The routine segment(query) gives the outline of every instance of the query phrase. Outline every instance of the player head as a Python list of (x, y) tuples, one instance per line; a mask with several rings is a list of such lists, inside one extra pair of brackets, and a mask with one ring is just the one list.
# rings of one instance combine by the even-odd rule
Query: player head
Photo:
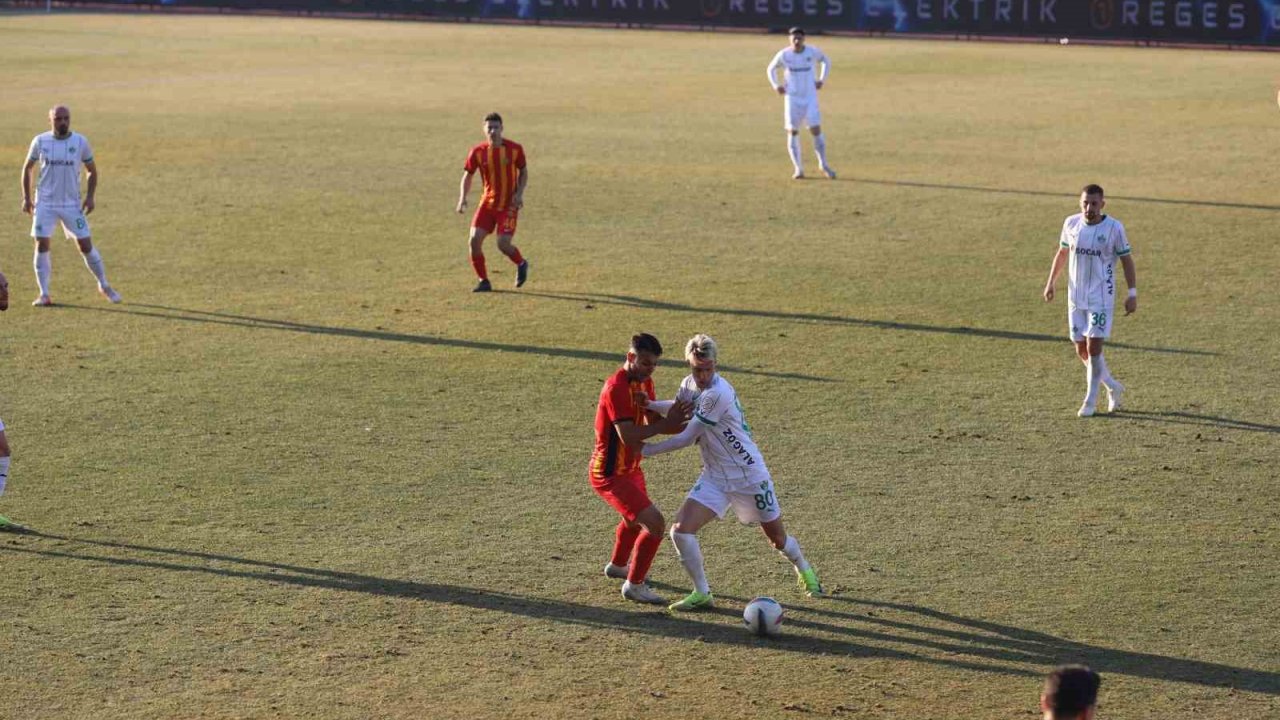
[(483, 126), (483, 132), (491, 144), (500, 144), (502, 139), (503, 123), (501, 115), (496, 112), (491, 112), (485, 116)]
[(642, 381), (650, 377), (656, 368), (663, 351), (661, 344), (655, 336), (647, 333), (638, 333), (632, 337), (624, 368), (628, 375), (628, 379), (632, 381)]
[(1105, 206), (1105, 200), (1103, 188), (1096, 184), (1089, 184), (1082, 189), (1080, 199), (1080, 206), (1087, 222), (1092, 223), (1096, 222), (1101, 218), (1102, 210)]
[(71, 117), (69, 108), (65, 106), (60, 105), (54, 107), (49, 110), (49, 119), (51, 128), (55, 136), (60, 138), (65, 137), (69, 134), (70, 122)]
[(704, 390), (710, 387), (714, 381), (717, 365), (717, 344), (709, 335), (699, 334), (691, 338), (686, 345), (685, 352), (685, 357), (690, 366), (691, 373), (698, 388)]
[(804, 30), (799, 27), (791, 27), (788, 32), (792, 49), (797, 52), (804, 50), (806, 36)]
[(1101, 680), (1099, 674), (1084, 665), (1064, 665), (1056, 668), (1051, 672), (1046, 680), (1041, 698), (1041, 707), (1045, 720), (1092, 720), (1096, 711), (1097, 695)]

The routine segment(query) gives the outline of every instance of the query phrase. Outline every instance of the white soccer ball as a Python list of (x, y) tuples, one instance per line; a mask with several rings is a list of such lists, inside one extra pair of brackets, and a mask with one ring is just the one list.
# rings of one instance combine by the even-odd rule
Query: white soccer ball
[(744, 625), (748, 631), (757, 636), (774, 636), (780, 634), (784, 612), (783, 608), (775, 599), (768, 597), (757, 597), (748, 603), (743, 614)]

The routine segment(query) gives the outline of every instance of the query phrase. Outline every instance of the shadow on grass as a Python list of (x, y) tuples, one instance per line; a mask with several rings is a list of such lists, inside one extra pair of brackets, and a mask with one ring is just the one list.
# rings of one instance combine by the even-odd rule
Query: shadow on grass
[[(0, 544), (0, 551), (87, 562), (267, 582), (275, 585), (316, 588), (458, 606), (585, 627), (735, 646), (767, 645), (773, 650), (834, 657), (889, 659), (990, 673), (1034, 677), (1060, 662), (1085, 662), (1106, 673), (1209, 686), (1225, 686), (1280, 696), (1280, 673), (1088, 645), (1043, 633), (945, 613), (919, 606), (840, 597), (814, 601), (793, 611), (789, 626), (812, 631), (806, 635), (790, 634), (767, 640), (755, 638), (725, 619), (738, 613), (723, 607), (707, 612), (674, 616), (650, 607), (604, 607), (478, 588), (385, 578), (201, 552), (31, 532), (22, 543)], [(32, 546), (45, 539), (83, 546), (69, 549), (41, 549)], [(907, 620), (878, 617), (876, 613), (906, 615)], [(858, 610), (835, 610), (833, 606), (857, 606)], [(720, 595), (721, 601), (743, 599)]]
[[(902, 331), (949, 334), (1011, 340), (1058, 343), (1065, 345), (1069, 342), (1066, 335), (1054, 335), (994, 329), (973, 328), (964, 326), (942, 326), (859, 318), (836, 315), (728, 308), (701, 307), (630, 296), (609, 294), (565, 293), (560, 294), (532, 291), (521, 291), (522, 295), (577, 302), (607, 304), (666, 311), (753, 317)], [(1147, 352), (1206, 356), (1218, 356), (1218, 352), (1190, 349), (1144, 346), (1108, 341), (1107, 346)]]
[(1280, 426), (1233, 419), (1224, 417), (1175, 411), (1158, 412), (1123, 409), (1115, 413), (1107, 414), (1114, 420), (1130, 419), (1208, 427), (1231, 430), (1271, 433), (1275, 434), (1280, 433)]
[[(290, 321), (146, 304), (132, 303), (127, 306), (109, 308), (68, 304), (60, 307), (110, 313), (118, 313), (167, 320), (221, 325), (259, 330), (269, 330), (334, 336), (474, 350), (560, 357), (612, 363), (620, 366), (626, 352), (598, 351), (501, 343), (437, 336), (415, 335), (384, 330), (325, 326)], [(731, 372), (782, 379), (815, 382), (838, 382), (834, 379), (804, 374), (779, 372), (722, 365), (723, 369)], [(684, 362), (668, 359), (660, 361), (661, 366), (684, 369), (688, 367)], [(620, 337), (624, 343), (628, 337), (623, 333)]]
[[(1069, 193), (950, 184), (865, 178), (840, 178), (855, 183), (928, 189), (953, 190), (994, 194), (1004, 194), (1028, 196), (1065, 198), (1075, 201), (1079, 198), (1078, 194)], [(1257, 210), (1280, 212), (1280, 205), (1254, 204), (1217, 201), (1161, 198), (1134, 196), (1108, 195), (1106, 199), (1110, 202), (1120, 201), (1162, 204), (1190, 207), (1204, 207)]]

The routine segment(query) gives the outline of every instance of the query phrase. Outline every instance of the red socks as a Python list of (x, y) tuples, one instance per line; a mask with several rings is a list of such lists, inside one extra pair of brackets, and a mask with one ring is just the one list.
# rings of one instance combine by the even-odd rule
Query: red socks
[(623, 519), (617, 526), (615, 532), (616, 539), (610, 563), (621, 568), (629, 564), (635, 543), (641, 529), (639, 525), (631, 526)]
[(641, 584), (647, 577), (653, 561), (658, 551), (663, 538), (662, 534), (654, 534), (643, 528), (635, 545), (635, 549), (628, 575), (628, 581), (634, 584)]
[(483, 254), (479, 255), (471, 255), (471, 263), (476, 274), (479, 279), (483, 280), (487, 279), (487, 273), (485, 256)]

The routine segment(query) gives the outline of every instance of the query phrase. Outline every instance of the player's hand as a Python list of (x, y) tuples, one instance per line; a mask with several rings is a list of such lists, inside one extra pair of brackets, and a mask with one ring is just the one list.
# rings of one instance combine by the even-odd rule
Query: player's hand
[(663, 431), (671, 434), (678, 433), (687, 422), (691, 419), (693, 407), (691, 403), (686, 400), (677, 400), (663, 419)]
[(823, 87), (824, 83), (824, 81), (818, 80), (816, 81), (815, 82), (815, 88), (820, 91)]
[(1045, 302), (1050, 302), (1054, 299), (1055, 295), (1055, 290), (1054, 285), (1050, 284), (1045, 286), (1043, 293), (1043, 295)]
[(0, 273), (0, 311), (7, 310), (9, 303), (8, 283), (3, 273)]
[(1133, 314), (1137, 309), (1137, 297), (1128, 297), (1125, 301), (1124, 306), (1126, 315)]
[(775, 88), (777, 94), (781, 95), (785, 95), (786, 91), (785, 85), (780, 85)]
[(459, 200), (456, 207), (456, 213), (460, 214), (464, 213), (467, 207), (468, 203), (465, 197)]
[(523, 198), (521, 194), (517, 194), (512, 197), (511, 204), (514, 209), (518, 210), (522, 209), (523, 205)]
[(83, 214), (87, 215), (92, 213), (95, 207), (95, 202), (93, 197), (89, 196), (84, 199), (82, 206), (82, 210)]
[(29, 198), (23, 198), (22, 205), (22, 213), (30, 215), (32, 212), (34, 207), (32, 203)]

